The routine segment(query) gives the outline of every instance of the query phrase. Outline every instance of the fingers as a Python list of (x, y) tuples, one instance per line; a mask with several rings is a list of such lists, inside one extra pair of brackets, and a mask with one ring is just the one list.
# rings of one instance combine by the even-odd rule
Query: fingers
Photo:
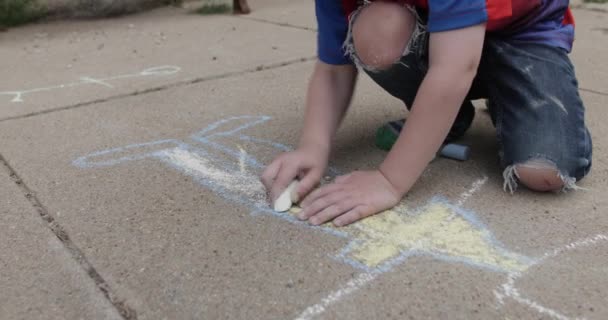
[(345, 198), (335, 204), (334, 204), (327, 207), (315, 215), (310, 218), (309, 221), (312, 225), (320, 225), (327, 222), (332, 220), (340, 216), (356, 207), (356, 203), (353, 199), (349, 198)]
[(282, 164), (281, 159), (279, 158), (271, 163), (264, 171), (261, 177), (262, 182), (266, 188), (267, 189), (271, 189), (273, 183), (276, 177), (277, 176)]
[(279, 195), (284, 192), (289, 185), (296, 177), (299, 169), (297, 165), (295, 165), (283, 162), (270, 189), (270, 195), (273, 202)]
[(334, 183), (327, 185), (315, 190), (307, 196), (306, 197), (301, 203), (301, 208), (305, 209), (313, 203), (319, 199), (331, 193), (338, 191), (342, 189), (342, 185)]
[(347, 192), (341, 191), (325, 191), (325, 195), (316, 199), (297, 216), (302, 220), (308, 220), (310, 224), (317, 226), (333, 220), (335, 226), (340, 227), (345, 226), (374, 214), (376, 212), (369, 206), (365, 205), (361, 205), (359, 200), (350, 196)]
[(317, 169), (311, 169), (304, 175), (300, 181), (296, 191), (296, 199), (291, 200), (296, 203), (300, 201), (299, 200), (304, 198), (313, 188), (317, 186), (322, 176), (322, 171)]
[[(346, 201), (349, 195), (345, 192), (335, 192), (323, 197), (319, 198), (312, 203), (308, 206), (303, 208), (303, 210), (298, 214), (298, 218), (302, 220), (308, 220), (314, 224), (312, 220), (318, 221), (319, 219), (310, 220), (312, 217), (317, 215), (329, 207), (338, 205), (336, 209), (340, 209), (346, 206), (342, 203)], [(316, 224), (320, 224), (325, 222), (328, 220), (323, 220)], [(344, 212), (343, 208), (340, 213)], [(329, 214), (326, 211), (325, 214)]]
[(347, 182), (347, 181), (350, 177), (351, 175), (349, 174), (347, 175), (338, 176), (335, 180), (336, 183), (343, 183)]
[(364, 205), (360, 205), (353, 208), (344, 214), (340, 216), (334, 220), (334, 225), (338, 227), (342, 227), (350, 224), (372, 215), (375, 213), (373, 208), (369, 206)]
[(297, 217), (302, 220), (307, 220), (310, 224), (318, 226), (332, 220), (336, 227), (345, 226), (382, 211), (395, 205), (400, 201), (400, 197), (396, 195), (380, 172), (358, 172), (337, 178), (336, 182), (322, 187), (310, 193), (301, 203), (302, 210)]

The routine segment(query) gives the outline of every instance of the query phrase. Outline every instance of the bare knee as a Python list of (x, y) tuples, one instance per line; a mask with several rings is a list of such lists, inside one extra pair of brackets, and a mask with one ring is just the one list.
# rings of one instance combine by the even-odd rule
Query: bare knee
[(559, 171), (555, 165), (547, 161), (537, 160), (532, 160), (515, 167), (515, 171), (519, 181), (531, 190), (543, 192), (552, 191), (558, 191), (564, 188), (565, 183)]
[(357, 16), (352, 28), (352, 33), (355, 51), (357, 56), (361, 63), (367, 67), (379, 70), (387, 69), (400, 59), (409, 43), (417, 23), (416, 18), (410, 10), (402, 5), (395, 3), (378, 1), (364, 8)]

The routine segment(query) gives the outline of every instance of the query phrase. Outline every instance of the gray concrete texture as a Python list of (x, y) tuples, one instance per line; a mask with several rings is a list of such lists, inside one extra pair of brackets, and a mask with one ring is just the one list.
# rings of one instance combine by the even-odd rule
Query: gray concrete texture
[[(225, 76), (247, 70), (251, 71), (300, 59), (314, 57), (314, 33), (304, 30), (285, 28), (231, 16), (201, 16), (187, 13), (177, 8), (168, 8), (141, 15), (107, 20), (62, 22), (28, 26), (0, 34), (0, 57), (19, 57), (0, 61), (0, 68), (12, 76), (0, 79), (1, 92), (0, 101), (8, 106), (0, 111), (0, 118), (17, 116), (120, 97), (141, 91), (162, 89), (169, 86), (199, 81), (209, 78)], [(22, 102), (11, 103), (22, 90)], [(32, 77), (25, 70), (36, 70), (36, 76)]]
[(36, 2), (47, 10), (49, 14), (53, 16), (70, 17), (102, 17), (127, 14), (163, 5), (172, 4), (178, 4), (179, 1), (165, 0), (40, 0)]
[[(1, 252), (2, 286), (18, 292), (7, 301), (0, 291), (0, 319), (37, 318), (28, 308), (50, 308), (49, 318), (100, 318), (120, 315), (129, 319), (436, 319), (604, 319), (608, 317), (608, 200), (605, 196), (608, 186), (608, 127), (605, 122), (608, 97), (606, 58), (606, 13), (581, 9), (574, 12), (580, 22), (574, 59), (595, 144), (593, 173), (579, 185), (586, 189), (559, 195), (541, 195), (523, 190), (511, 195), (502, 191), (502, 176), (496, 160), (496, 143), (489, 117), (481, 110), (465, 140), (472, 145), (472, 159), (466, 162), (437, 159), (405, 200), (407, 219), (396, 222), (428, 245), (408, 251), (401, 247), (402, 233), (367, 239), (363, 233), (314, 228), (268, 211), (259, 202), (262, 190), (253, 177), (278, 153), (279, 144), (295, 146), (301, 123), (306, 85), (312, 69), (315, 41), (313, 1), (252, 1), (253, 15), (245, 17), (198, 17), (176, 9), (163, 9), (136, 16), (88, 22), (62, 22), (25, 27), (0, 35), (2, 69), (12, 76), (0, 79), (0, 92), (55, 86), (89, 76), (100, 81), (22, 94), (22, 102), (11, 102), (14, 96), (0, 95), (0, 153), (7, 163), (0, 175), (3, 231)], [(331, 166), (340, 172), (376, 167), (385, 154), (372, 146), (375, 129), (387, 121), (403, 116), (403, 106), (362, 76), (353, 106), (337, 138)], [(367, 259), (395, 247), (415, 254), (393, 259), (382, 268), (371, 268)], [(166, 65), (178, 66), (181, 71), (166, 75), (130, 76), (146, 68)], [(413, 218), (440, 215), (444, 208), (454, 215), (441, 226)], [(348, 255), (368, 240), (375, 255)], [(70, 239), (55, 236), (57, 231), (40, 217), (47, 213)], [(459, 230), (446, 243), (433, 226), (446, 231)], [(157, 33), (162, 31), (169, 40), (156, 45)], [(378, 225), (358, 224), (362, 231)]]
[(104, 296), (95, 283), (73, 258), (53, 232), (48, 227), (47, 222), (42, 220), (38, 212), (24, 196), (19, 187), (23, 183), (18, 180), (10, 178), (10, 171), (3, 165), (0, 165), (0, 201), (2, 205), (0, 209), (0, 278), (0, 319), (57, 319), (61, 318), (78, 319), (121, 319), (114, 307)]

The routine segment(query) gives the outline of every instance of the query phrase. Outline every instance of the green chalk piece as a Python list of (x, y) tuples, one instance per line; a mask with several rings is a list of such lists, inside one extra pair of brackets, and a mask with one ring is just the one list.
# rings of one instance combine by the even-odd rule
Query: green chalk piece
[(377, 130), (375, 141), (376, 146), (381, 149), (387, 151), (389, 151), (397, 140), (398, 134), (391, 132), (391, 129), (386, 126), (383, 126)]
[[(388, 123), (377, 130), (375, 140), (375, 145), (382, 150), (389, 151), (395, 143), (405, 123), (404, 119)], [(464, 145), (449, 143), (442, 146), (439, 152), (439, 156), (446, 158), (462, 161), (468, 160), (470, 156), (470, 147)]]

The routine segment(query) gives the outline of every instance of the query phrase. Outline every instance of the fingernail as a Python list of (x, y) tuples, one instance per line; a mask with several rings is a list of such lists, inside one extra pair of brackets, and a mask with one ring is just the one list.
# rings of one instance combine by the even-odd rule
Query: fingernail
[(317, 226), (319, 224), (317, 219), (313, 218), (309, 220), (310, 224), (311, 224), (315, 226)]
[(299, 193), (294, 191), (294, 192), (291, 193), (290, 196), (292, 203), (298, 203), (300, 199), (299, 194)]
[(340, 220), (334, 220), (334, 225), (337, 227), (341, 227), (343, 226), (343, 222)]
[(297, 217), (301, 220), (307, 220), (308, 215), (307, 214), (307, 210), (303, 209), (299, 212), (298, 211)]

